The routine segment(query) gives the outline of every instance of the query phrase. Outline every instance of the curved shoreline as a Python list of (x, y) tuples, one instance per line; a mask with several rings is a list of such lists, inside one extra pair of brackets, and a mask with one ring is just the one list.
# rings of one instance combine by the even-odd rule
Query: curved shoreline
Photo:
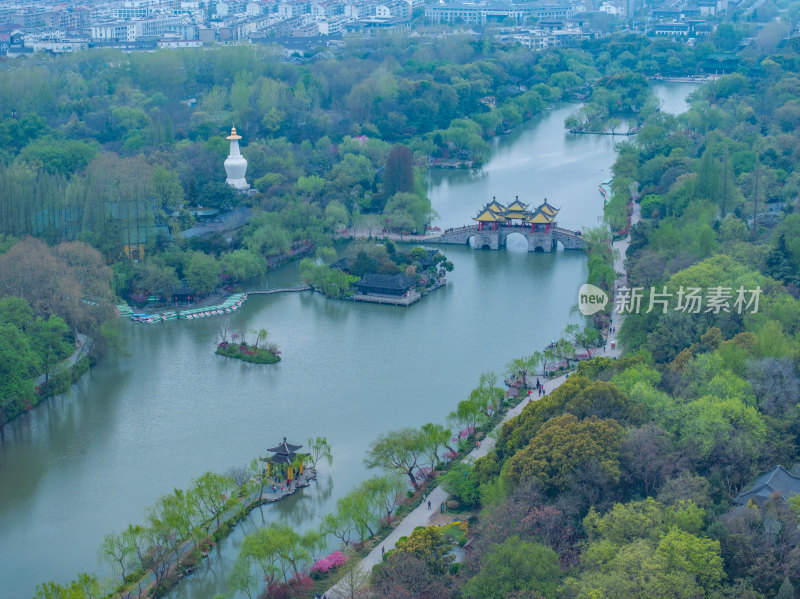
[[(285, 492), (269, 493), (260, 493), (239, 509), (231, 509), (234, 513), (226, 518), (224, 513), (220, 519), (219, 527), (209, 533), (203, 542), (207, 544), (207, 550), (203, 550), (190, 539), (184, 539), (179, 542), (175, 554), (174, 562), (169, 566), (162, 585), (162, 591), (169, 591), (197, 570), (196, 561), (191, 559), (194, 552), (198, 550), (202, 558), (207, 558), (210, 554), (210, 548), (227, 538), (232, 532), (234, 527), (255, 509), (262, 506), (277, 502), (293, 494), (299, 489), (309, 487), (312, 480), (316, 480), (316, 469), (309, 467), (299, 476), (295, 485)], [(103, 597), (110, 599), (132, 597), (134, 590), (139, 589), (136, 596), (140, 599), (151, 597), (155, 590), (152, 571), (148, 570), (135, 582), (127, 584), (121, 589), (119, 587)]]
[[(417, 526), (428, 526), (438, 511), (425, 509), (425, 502), (422, 502), (399, 522), (384, 539), (374, 537), (376, 542), (374, 547), (358, 565), (359, 570), (366, 576), (370, 574), (373, 567), (382, 561), (385, 553), (395, 548), (398, 540), (403, 536), (409, 536)], [(618, 314), (612, 310), (612, 322), (614, 326), (614, 333), (610, 332), (606, 337), (606, 345), (600, 355), (617, 359), (621, 354), (617, 339), (617, 333), (624, 319), (624, 314)], [(619, 250), (619, 254), (614, 262), (614, 269), (616, 273), (615, 290), (618, 282), (624, 284), (627, 278), (624, 268), (624, 258), (630, 239), (630, 232), (627, 237), (614, 243), (614, 248)], [(497, 441), (489, 433), (480, 445), (460, 459), (471, 461), (486, 456)], [(491, 431), (499, 431), (505, 422), (518, 415), (530, 402), (540, 399), (529, 394), (521, 402), (506, 412), (501, 420)], [(450, 495), (438, 484), (427, 496), (433, 505), (444, 504)], [(324, 594), (330, 599), (347, 599), (347, 595), (344, 591), (344, 585), (337, 582)], [(568, 377), (570, 373), (566, 373), (545, 383), (551, 391), (559, 387)], [(640, 220), (639, 205), (633, 202), (632, 225)]]

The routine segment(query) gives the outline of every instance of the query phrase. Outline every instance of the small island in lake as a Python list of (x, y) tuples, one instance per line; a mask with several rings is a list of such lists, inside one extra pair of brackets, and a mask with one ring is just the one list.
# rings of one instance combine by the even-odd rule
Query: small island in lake
[(416, 247), (407, 252), (399, 251), (392, 242), (377, 243), (368, 241), (356, 241), (345, 250), (345, 256), (337, 260), (336, 252), (330, 248), (323, 248), (314, 260), (307, 258), (300, 262), (300, 273), (302, 280), (327, 297), (407, 306), (417, 301), (424, 295), (446, 284), (446, 273), (453, 270), (453, 265), (440, 251)]
[(259, 364), (274, 364), (281, 360), (277, 345), (266, 343), (268, 333), (266, 329), (255, 330), (251, 331), (256, 335), (255, 344), (248, 344), (246, 337), (246, 332), (242, 330), (241, 334), (231, 333), (231, 341), (228, 341), (228, 332), (227, 323), (224, 323), (220, 330), (220, 341), (217, 346), (216, 353), (225, 356)]

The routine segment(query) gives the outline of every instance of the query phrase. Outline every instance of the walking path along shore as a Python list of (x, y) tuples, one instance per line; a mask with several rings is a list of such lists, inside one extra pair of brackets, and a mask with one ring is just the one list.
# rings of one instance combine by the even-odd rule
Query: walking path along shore
[[(382, 561), (384, 551), (389, 551), (395, 548), (398, 540), (404, 536), (410, 536), (414, 529), (419, 526), (430, 526), (439, 514), (441, 504), (447, 500), (448, 494), (441, 486), (437, 486), (430, 493), (423, 502), (403, 519), (392, 532), (363, 559), (358, 566), (362, 573), (368, 574), (374, 566)], [(496, 440), (490, 435), (481, 441), (480, 446), (472, 450), (464, 459), (470, 462), (487, 455), (494, 447)], [(494, 430), (499, 431), (504, 422), (520, 414), (524, 408), (529, 402), (537, 400), (538, 396), (532, 394), (506, 413), (503, 419)], [(325, 593), (327, 599), (346, 599), (344, 584), (336, 584)], [(550, 392), (562, 384), (568, 378), (566, 374), (545, 383), (546, 392)], [(426, 507), (429, 500), (432, 506), (430, 510)]]
[(78, 348), (68, 357), (54, 367), (53, 371), (48, 375), (43, 373), (36, 379), (35, 384), (37, 387), (45, 383), (50, 378), (73, 366), (88, 353), (91, 347), (91, 340), (87, 335), (77, 332), (76, 337)]
[[(625, 256), (631, 240), (630, 231), (625, 238), (617, 241), (612, 244), (613, 249), (618, 252), (614, 259), (614, 266), (617, 276), (609, 300), (612, 306), (610, 328), (607, 337), (604, 355), (608, 357), (618, 358), (621, 354), (618, 339), (618, 333), (624, 319), (624, 315), (617, 312), (614, 306), (618, 288), (628, 286), (627, 276), (624, 268)], [(639, 222), (641, 215), (641, 210), (640, 205), (634, 202), (633, 204), (630, 227), (632, 227)]]
[[(382, 542), (375, 546), (365, 558), (357, 566), (364, 575), (368, 575), (374, 566), (382, 561), (384, 552), (394, 549), (399, 539), (404, 536), (410, 536), (416, 527), (433, 525), (440, 512), (440, 507), (447, 499), (449, 494), (440, 485), (435, 487), (421, 504), (407, 515)], [(617, 276), (612, 293), (611, 328), (607, 337), (603, 355), (612, 358), (618, 358), (621, 354), (617, 339), (617, 334), (625, 316), (616, 312), (613, 304), (617, 289), (627, 285), (627, 279), (624, 267), (625, 255), (630, 242), (630, 232), (624, 239), (613, 242), (612, 247), (619, 252), (614, 259), (614, 266)], [(489, 435), (463, 459), (468, 462), (473, 462), (477, 459), (487, 455), (494, 447), (497, 439)], [(495, 427), (494, 431), (499, 431), (505, 422), (519, 415), (529, 402), (539, 400), (538, 396), (528, 395), (518, 405), (508, 411), (501, 422)], [(325, 592), (326, 599), (346, 599), (344, 584), (338, 583)], [(551, 392), (562, 384), (567, 379), (568, 373), (545, 383), (546, 392)], [(631, 218), (631, 227), (640, 220), (640, 206), (634, 202)], [(427, 509), (428, 500), (431, 504), (431, 509)]]

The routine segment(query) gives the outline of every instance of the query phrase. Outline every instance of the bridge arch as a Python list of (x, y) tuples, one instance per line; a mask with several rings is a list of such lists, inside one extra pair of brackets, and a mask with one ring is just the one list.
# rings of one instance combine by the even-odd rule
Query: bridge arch
[(534, 249), (533, 251), (536, 253), (544, 253), (545, 251), (545, 250), (541, 245), (537, 245)]
[(505, 249), (508, 251), (518, 253), (529, 252), (529, 247), (528, 238), (521, 233), (516, 231), (508, 234), (505, 238)]
[(492, 249), (488, 239), (484, 236), (480, 235), (471, 235), (467, 240), (467, 245), (473, 249), (480, 250), (490, 250)]

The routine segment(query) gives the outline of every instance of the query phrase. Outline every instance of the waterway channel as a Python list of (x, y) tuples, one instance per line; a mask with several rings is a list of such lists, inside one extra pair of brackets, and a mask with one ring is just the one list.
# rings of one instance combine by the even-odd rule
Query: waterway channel
[[(326, 436), (333, 447), (333, 466), (322, 465), (318, 483), (281, 502), (255, 511), (171, 597), (207, 599), (224, 590), (225, 580), (244, 533), (263, 523), (279, 519), (299, 528), (316, 525), (336, 500), (369, 475), (362, 463), (369, 444), (381, 431), (441, 421), (476, 384), (482, 371), (502, 372), (508, 361), (541, 348), (563, 330), (587, 270), (582, 252), (535, 254), (516, 251), (512, 241), (508, 250), (494, 252), (447, 246), (444, 250), (455, 266), (446, 286), (409, 308), (336, 302), (311, 293), (251, 297), (232, 318), (233, 328), (266, 328), (283, 353), (283, 361), (273, 366), (251, 365), (214, 355), (219, 319), (125, 326), (127, 354), (106, 359), (76, 384), (71, 393), (52, 399), (0, 430), (0, 577), (3, 597), (19, 599), (31, 597), (37, 584), (50, 579), (65, 583), (82, 571), (105, 572), (96, 562), (96, 551), (105, 534), (144, 520), (147, 506), (174, 488), (185, 488), (207, 470), (223, 472), (263, 454), (285, 435), (292, 442), (305, 444), (309, 436)], [(609, 178), (617, 137), (566, 134), (562, 122), (576, 106), (568, 104), (546, 112), (515, 132), (497, 139), (491, 158), (480, 172), (432, 172), (429, 190), (440, 228), (469, 224), (477, 209), (494, 196), (503, 203), (518, 195), (522, 201), (537, 204), (545, 198), (560, 209), (559, 225), (575, 229), (597, 225), (603, 207), (598, 185)], [(695, 85), (657, 85), (665, 110), (680, 112), (684, 96)], [(258, 286), (278, 287), (297, 282), (297, 265), (289, 265), (267, 276)]]

